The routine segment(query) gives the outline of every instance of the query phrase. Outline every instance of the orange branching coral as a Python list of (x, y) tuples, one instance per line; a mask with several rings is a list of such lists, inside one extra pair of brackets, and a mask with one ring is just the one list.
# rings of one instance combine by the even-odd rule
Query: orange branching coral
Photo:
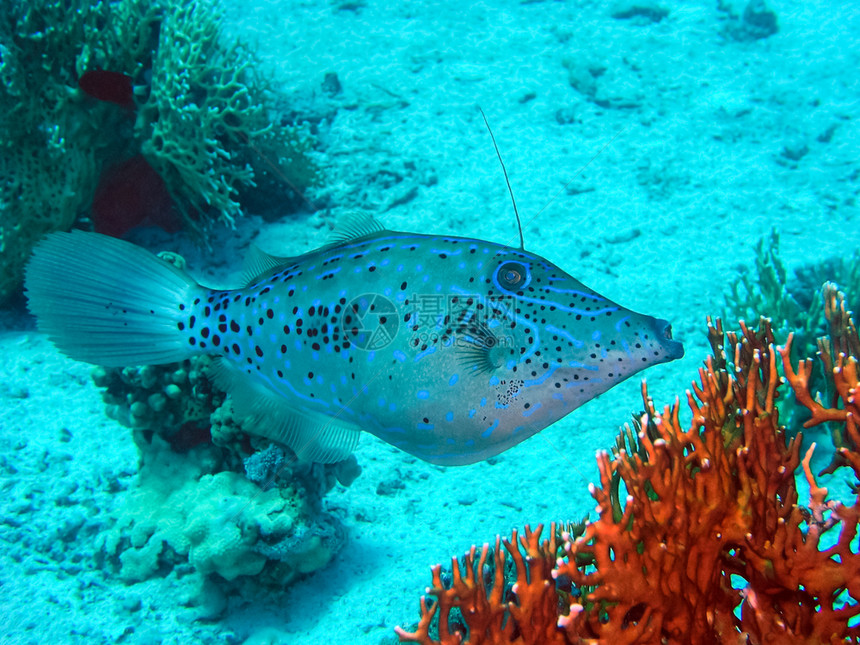
[[(808, 508), (798, 506), (795, 473), (800, 465), (800, 436), (789, 441), (779, 423), (777, 406), (781, 384), (772, 334), (766, 320), (757, 334), (742, 324), (741, 334), (728, 334), (731, 366), (725, 355), (720, 321), (708, 328), (714, 356), (708, 359), (687, 399), (693, 416), (688, 427), (681, 426), (678, 401), (658, 412), (643, 383), (644, 412), (636, 437), (628, 427), (613, 454), (598, 454), (600, 482), (589, 491), (597, 501), (599, 517), (578, 536), (564, 534), (563, 557), (556, 562), (555, 526), (548, 541), (539, 542), (540, 529), (521, 538), (502, 542), (516, 564), (517, 576), (511, 600), (504, 599), (504, 555), (496, 541), (494, 578), (489, 588), (481, 578), (488, 551), (485, 545), (475, 569), (475, 548), (466, 557), (464, 574), (454, 562), (453, 585), (444, 587), (439, 566), (433, 569), (432, 607), (422, 598), (422, 617), (416, 632), (397, 631), (401, 639), (426, 645), (599, 643), (742, 644), (860, 642), (860, 556), (854, 542), (860, 518), (860, 497), (850, 506), (827, 500), (828, 490), (817, 485), (809, 467), (811, 447), (801, 464), (811, 490)], [(789, 364), (790, 341), (779, 352), (798, 401), (811, 408), (815, 420), (841, 419), (854, 446), (860, 445), (853, 396), (858, 387), (855, 357), (839, 356), (833, 366), (843, 407), (827, 408), (812, 399), (805, 387), (809, 364), (802, 362), (796, 373)], [(860, 454), (847, 447), (841, 449), (845, 462), (860, 476)], [(452, 632), (447, 622), (453, 608), (460, 608), (466, 629)], [(438, 641), (431, 637), (431, 622), (439, 612)], [(569, 581), (581, 591), (567, 592)]]
[(811, 417), (804, 425), (810, 427), (831, 421), (831, 432), (837, 451), (831, 464), (822, 472), (834, 472), (837, 468), (848, 464), (850, 454), (857, 456), (860, 446), (851, 430), (860, 419), (860, 397), (856, 398), (858, 378), (858, 358), (860, 354), (860, 338), (850, 314), (846, 309), (844, 296), (833, 283), (826, 283), (822, 290), (825, 315), (830, 327), (830, 337), (818, 339), (819, 357), (828, 381), (834, 388), (832, 407), (826, 407), (813, 398), (809, 390), (809, 382), (814, 368), (812, 360), (801, 360), (796, 371), (792, 369), (789, 359), (788, 346), (781, 350), (786, 375), (795, 393), (796, 400), (810, 411)]
[[(493, 553), (494, 572), (492, 584), (488, 590), (482, 578), (490, 545), (484, 544), (475, 567), (476, 546), (466, 554), (462, 571), (457, 558), (452, 558), (453, 581), (449, 589), (442, 584), (440, 565), (432, 567), (433, 586), (426, 593), (436, 596), (437, 602), (429, 610), (425, 597), (421, 598), (421, 619), (416, 632), (409, 633), (398, 627), (396, 631), (401, 641), (417, 642), (423, 645), (457, 645), (462, 642), (462, 634), (450, 632), (449, 621), (451, 608), (459, 608), (468, 627), (470, 644), (513, 645), (562, 645), (567, 642), (556, 627), (558, 600), (552, 573), (558, 548), (556, 525), (552, 524), (548, 540), (541, 541), (542, 524), (534, 531), (525, 526), (525, 536), (519, 537), (515, 530), (510, 541), (497, 536)], [(520, 601), (516, 604), (505, 601), (505, 550), (510, 555), (516, 569), (517, 582), (512, 589)], [(440, 640), (431, 639), (430, 626), (438, 609), (439, 613), (438, 631)], [(499, 549), (502, 543), (506, 550)]]

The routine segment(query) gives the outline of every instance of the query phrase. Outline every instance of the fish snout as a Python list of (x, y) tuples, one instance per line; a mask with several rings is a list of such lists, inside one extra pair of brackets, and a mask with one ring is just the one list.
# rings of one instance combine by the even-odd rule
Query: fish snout
[(654, 319), (654, 326), (657, 337), (666, 353), (667, 360), (681, 359), (684, 355), (684, 349), (682, 343), (673, 338), (671, 323), (663, 319)]

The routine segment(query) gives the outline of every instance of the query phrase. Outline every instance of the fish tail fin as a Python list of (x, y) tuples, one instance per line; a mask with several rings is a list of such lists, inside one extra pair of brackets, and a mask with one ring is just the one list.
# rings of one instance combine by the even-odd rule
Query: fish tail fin
[(36, 246), (25, 272), (25, 287), (29, 309), (37, 319), (38, 328), (65, 354), (77, 360), (107, 366), (168, 363), (185, 359), (200, 352), (189, 344), (181, 324), (195, 298), (207, 295), (208, 291), (179, 269), (145, 250), (130, 243), (99, 234), (75, 231), (51, 234)]

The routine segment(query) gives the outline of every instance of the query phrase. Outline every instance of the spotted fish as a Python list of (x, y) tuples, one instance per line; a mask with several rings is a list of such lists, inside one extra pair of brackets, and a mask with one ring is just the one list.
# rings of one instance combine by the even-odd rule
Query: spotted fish
[(81, 232), (51, 234), (37, 246), (26, 271), (26, 292), (39, 326), (62, 352), (75, 359), (108, 366), (168, 363), (200, 354), (216, 355), (216, 381), (232, 395), (238, 413), (256, 433), (288, 445), (304, 461), (335, 462), (351, 454), (363, 429), (421, 460), (443, 465), (469, 464), (492, 457), (528, 438), (616, 384), (647, 367), (682, 357), (683, 350), (666, 321), (632, 312), (597, 294), (538, 254), (477, 239), (388, 231), (370, 217), (349, 223), (332, 243), (300, 256), (278, 258), (254, 252), (245, 287), (218, 291), (199, 285), (184, 272), (133, 244), (97, 234)]

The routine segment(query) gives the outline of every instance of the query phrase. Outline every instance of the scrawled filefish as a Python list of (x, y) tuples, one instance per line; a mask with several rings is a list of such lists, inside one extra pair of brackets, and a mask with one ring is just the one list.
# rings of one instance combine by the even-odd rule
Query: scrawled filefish
[(53, 233), (37, 246), (26, 272), (26, 294), (39, 326), (61, 351), (75, 359), (107, 366), (168, 363), (204, 353), (218, 355), (216, 380), (233, 397), (238, 414), (248, 416), (253, 431), (289, 446), (303, 460), (327, 462), (342, 460), (355, 448), (361, 429), (427, 462), (445, 465), (467, 464), (490, 458), (528, 438), (621, 381), (647, 367), (683, 356), (682, 344), (672, 339), (668, 322), (629, 311), (599, 295), (545, 259), (527, 251), (476, 239), (389, 231), (369, 217), (353, 221), (333, 243), (297, 257), (278, 258), (255, 252), (245, 287), (214, 291), (198, 284), (184, 272), (133, 244), (95, 233)]

